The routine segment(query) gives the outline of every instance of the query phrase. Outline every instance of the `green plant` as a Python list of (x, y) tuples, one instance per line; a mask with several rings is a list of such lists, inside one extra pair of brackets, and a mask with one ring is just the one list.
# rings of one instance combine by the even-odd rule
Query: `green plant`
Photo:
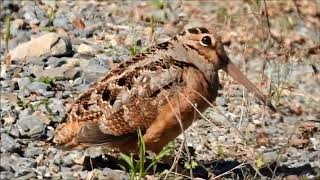
[(139, 52), (139, 48), (136, 43), (132, 46), (131, 46), (129, 50), (130, 50), (131, 57), (132, 56), (134, 56), (138, 54)]
[(287, 80), (288, 76), (286, 75), (290, 75), (290, 67), (286, 67), (285, 65), (278, 65), (274, 68), (276, 68), (276, 72), (275, 73), (277, 74), (276, 81), (275, 79), (271, 79), (271, 82), (269, 90), (269, 97), (273, 97), (277, 105), (280, 105), (280, 100), (283, 94), (283, 91), (287, 88), (288, 78)]
[(49, 99), (43, 99), (38, 102), (34, 104), (30, 104), (30, 108), (34, 111), (38, 109), (40, 106), (40, 105), (44, 105), (46, 109), (50, 116), (51, 115), (52, 117), (53, 113), (52, 111), (49, 107)]
[(192, 162), (187, 161), (184, 163), (184, 167), (187, 169), (193, 169), (197, 167), (198, 167), (198, 163), (196, 161), (192, 160), (190, 161)]
[(22, 98), (17, 97), (18, 99), (17, 100), (17, 104), (19, 107), (26, 108), (29, 106), (30, 102), (28, 102), (24, 100), (20, 99)]
[(248, 5), (252, 5), (252, 4), (257, 6), (257, 8), (260, 8), (261, 6), (261, 1), (263, 0), (244, 0), (244, 2), (250, 4)]
[(43, 76), (45, 77), (35, 78), (30, 77), (30, 81), (33, 82), (42, 82), (50, 86), (50, 87), (54, 85), (55, 81), (55, 79), (47, 76)]
[(133, 41), (135, 42), (131, 44), (133, 45), (129, 48), (131, 56), (133, 56), (137, 55), (137, 54), (142, 52), (146, 50), (147, 49), (142, 47), (140, 42), (138, 41)]
[(11, 32), (10, 27), (11, 29), (11, 23), (10, 16), (6, 16), (5, 20), (6, 20), (5, 24), (6, 28), (5, 30), (4, 39), (6, 44), (6, 48), (8, 51), (9, 41), (11, 38)]
[(217, 159), (223, 159), (225, 156), (225, 154), (222, 146), (220, 144), (215, 148), (217, 148), (216, 151), (216, 155)]
[(153, 16), (151, 16), (150, 24), (151, 30), (151, 36), (153, 36), (155, 32), (157, 24), (157, 19)]
[(49, 7), (47, 11), (48, 21), (48, 25), (51, 26), (53, 25), (53, 21), (55, 17), (55, 15), (53, 9), (54, 8)]
[(265, 165), (265, 159), (263, 155), (259, 155), (255, 160), (254, 162), (257, 168), (260, 169)]
[(44, 106), (49, 114), (50, 116), (54, 116), (55, 115), (52, 111), (49, 106), (49, 99), (43, 99), (37, 102), (33, 102), (33, 103), (29, 101), (23, 100), (19, 98), (18, 99), (17, 104), (18, 106), (23, 108), (26, 109), (24, 108), (29, 108), (33, 111), (39, 110), (38, 109), (41, 105), (45, 105)]
[(261, 0), (255, 0), (256, 5), (260, 8), (261, 6)]
[(153, 6), (159, 9), (164, 9), (166, 6), (166, 4), (164, 0), (152, 0), (151, 3)]
[[(155, 171), (157, 166), (157, 164), (164, 156), (168, 154), (171, 149), (168, 146), (162, 149), (159, 154), (158, 154), (154, 157), (151, 160), (151, 162), (146, 169), (144, 165), (146, 161), (146, 151), (143, 136), (140, 129), (137, 130), (138, 138), (139, 156), (139, 160), (135, 160), (132, 153), (131, 152), (129, 157), (128, 155), (122, 153), (120, 154), (120, 158), (126, 162), (126, 163), (129, 167), (130, 180), (142, 179), (152, 167), (154, 172)], [(138, 178), (137, 176), (138, 173)]]
[(46, 26), (47, 27), (41, 26), (39, 28), (40, 31), (53, 32), (55, 31), (55, 28), (53, 26), (53, 22), (55, 18), (55, 14), (53, 8), (49, 7), (47, 11), (48, 22)]

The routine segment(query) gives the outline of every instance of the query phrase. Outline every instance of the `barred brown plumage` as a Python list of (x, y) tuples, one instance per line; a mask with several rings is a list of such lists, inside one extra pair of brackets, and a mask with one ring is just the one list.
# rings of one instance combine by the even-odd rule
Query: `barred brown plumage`
[[(184, 129), (188, 128), (198, 115), (197, 112), (202, 112), (209, 107), (207, 100), (211, 102), (215, 100), (219, 86), (218, 72), (219, 68), (224, 70), (254, 93), (273, 110), (272, 104), (267, 101), (263, 95), (233, 64), (226, 55), (218, 37), (213, 29), (201, 28), (193, 28), (182, 32), (169, 41), (157, 45), (129, 60), (120, 64), (113, 69), (100, 81), (92, 86), (77, 99), (67, 117), (67, 121), (56, 129), (56, 134), (54, 138), (54, 143), (71, 148), (80, 148), (95, 145), (106, 145), (124, 151), (135, 151), (137, 143), (135, 132), (139, 127), (144, 133), (146, 148), (156, 152), (181, 133), (178, 119), (180, 118)], [(201, 41), (203, 37), (207, 37), (205, 46)], [(193, 108), (195, 103), (197, 104), (197, 111)]]

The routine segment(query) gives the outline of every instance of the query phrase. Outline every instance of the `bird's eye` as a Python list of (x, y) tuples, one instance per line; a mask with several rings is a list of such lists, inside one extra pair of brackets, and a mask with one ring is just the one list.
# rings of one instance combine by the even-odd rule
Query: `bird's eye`
[(201, 45), (206, 46), (210, 46), (211, 44), (211, 38), (208, 36), (204, 36), (201, 40), (201, 42), (200, 40)]

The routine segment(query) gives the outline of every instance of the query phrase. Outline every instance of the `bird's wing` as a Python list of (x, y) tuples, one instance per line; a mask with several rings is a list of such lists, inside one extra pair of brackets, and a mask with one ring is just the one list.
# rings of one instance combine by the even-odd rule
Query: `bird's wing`
[[(124, 140), (136, 135), (136, 131), (139, 127), (142, 131), (147, 129), (157, 117), (162, 106), (166, 103), (166, 99), (162, 96), (172, 94), (167, 92), (173, 92), (184, 86), (182, 81), (181, 83), (181, 76), (184, 68), (170, 67), (167, 69), (162, 69), (158, 71), (142, 71), (139, 77), (131, 82), (127, 82), (125, 81), (131, 78), (127, 77), (123, 83), (125, 88), (119, 88), (119, 80), (115, 81), (115, 83), (109, 83), (107, 87), (91, 95), (93, 97), (85, 103), (90, 105), (85, 109), (99, 111), (95, 113), (98, 114), (93, 121), (84, 124), (78, 132), (75, 138), (76, 141), (80, 143), (91, 143), (98, 144)], [(128, 85), (125, 83), (130, 83), (130, 90), (128, 89)], [(83, 107), (85, 105), (79, 105)]]

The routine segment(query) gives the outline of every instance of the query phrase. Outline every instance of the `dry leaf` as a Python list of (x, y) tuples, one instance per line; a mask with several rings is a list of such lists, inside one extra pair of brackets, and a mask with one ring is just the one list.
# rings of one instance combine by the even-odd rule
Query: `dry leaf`
[(256, 142), (258, 146), (266, 146), (270, 143), (269, 142), (268, 134), (264, 132), (261, 132), (257, 134), (256, 137)]
[(304, 131), (315, 132), (316, 132), (318, 128), (316, 126), (314, 122), (306, 122), (304, 123), (303, 123), (301, 127)]
[(308, 139), (304, 139), (294, 138), (295, 139), (291, 139), (289, 143), (290, 143), (290, 145), (294, 146), (299, 148), (304, 147), (308, 145), (309, 141)]
[(80, 29), (84, 29), (86, 27), (84, 23), (80, 18), (76, 18), (72, 23), (74, 26)]
[(299, 104), (294, 103), (290, 104), (289, 108), (291, 113), (292, 113), (299, 116), (300, 115), (304, 112), (304, 111), (300, 104)]

